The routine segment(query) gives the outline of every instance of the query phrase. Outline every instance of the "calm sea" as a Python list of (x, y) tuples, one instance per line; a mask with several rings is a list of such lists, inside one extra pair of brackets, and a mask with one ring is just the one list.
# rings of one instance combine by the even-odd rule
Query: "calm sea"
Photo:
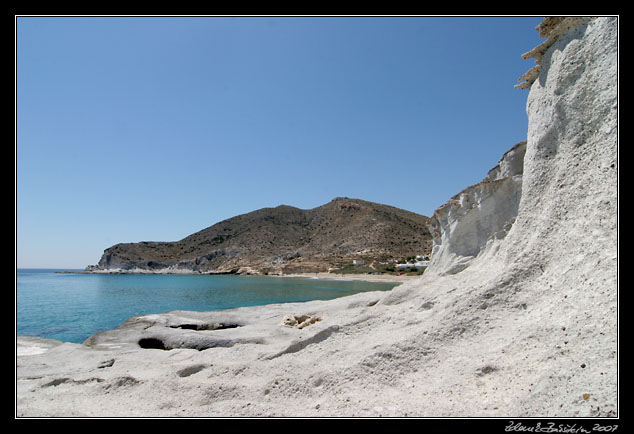
[(97, 332), (116, 328), (131, 316), (177, 310), (209, 311), (275, 303), (331, 299), (366, 291), (389, 290), (398, 283), (329, 280), (267, 276), (195, 275), (113, 275), (60, 273), (60, 271), (81, 271), (77, 270), (17, 269), (16, 299), (17, 335), (43, 337), (69, 342), (80, 343)]

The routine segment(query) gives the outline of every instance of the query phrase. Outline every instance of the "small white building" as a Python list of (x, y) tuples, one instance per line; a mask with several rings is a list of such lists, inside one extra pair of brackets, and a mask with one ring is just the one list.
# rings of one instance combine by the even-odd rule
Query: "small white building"
[(353, 260), (353, 265), (357, 266), (360, 265), (364, 265), (365, 263), (365, 261), (363, 260)]
[(396, 267), (399, 270), (414, 268), (419, 269), (425, 268), (429, 265), (429, 261), (419, 261), (415, 263), (397, 264)]

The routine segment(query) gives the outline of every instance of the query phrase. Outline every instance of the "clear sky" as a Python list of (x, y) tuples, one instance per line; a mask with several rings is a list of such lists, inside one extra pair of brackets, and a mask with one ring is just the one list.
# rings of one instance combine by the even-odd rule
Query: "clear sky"
[(16, 18), (16, 261), (18, 267), (82, 268), (97, 263), (105, 248), (120, 242), (174, 241), (235, 215), (284, 204), (310, 210), (342, 195), (387, 204), (429, 216), (458, 191), (483, 179), (505, 151), (527, 136), (526, 91), (514, 88), (518, 78), (535, 63), (520, 56), (542, 42), (535, 28), (542, 17), (21, 17)]

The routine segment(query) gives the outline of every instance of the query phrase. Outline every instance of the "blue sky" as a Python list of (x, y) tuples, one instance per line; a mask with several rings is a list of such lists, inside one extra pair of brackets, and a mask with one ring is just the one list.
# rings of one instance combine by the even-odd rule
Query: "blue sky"
[(16, 258), (18, 267), (82, 268), (98, 261), (104, 249), (119, 242), (174, 241), (230, 217), (262, 208), (284, 204), (306, 209), (317, 207), (341, 195), (392, 205), (429, 216), (454, 194), (484, 178), (506, 150), (527, 136), (526, 91), (513, 88), (519, 76), (535, 64), (520, 57), (542, 41), (535, 29), (540, 17), (24, 17), (16, 17)]

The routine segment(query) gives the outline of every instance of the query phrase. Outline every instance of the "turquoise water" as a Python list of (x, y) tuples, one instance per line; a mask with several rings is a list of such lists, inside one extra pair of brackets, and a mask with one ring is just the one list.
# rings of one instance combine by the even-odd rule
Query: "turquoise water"
[(17, 335), (43, 337), (69, 342), (80, 343), (97, 332), (116, 328), (131, 316), (180, 310), (209, 311), (264, 304), (332, 299), (360, 292), (392, 289), (396, 283), (329, 280), (266, 276), (204, 275), (124, 275), (68, 274), (57, 272), (63, 270), (18, 269), (16, 291), (16, 323)]

